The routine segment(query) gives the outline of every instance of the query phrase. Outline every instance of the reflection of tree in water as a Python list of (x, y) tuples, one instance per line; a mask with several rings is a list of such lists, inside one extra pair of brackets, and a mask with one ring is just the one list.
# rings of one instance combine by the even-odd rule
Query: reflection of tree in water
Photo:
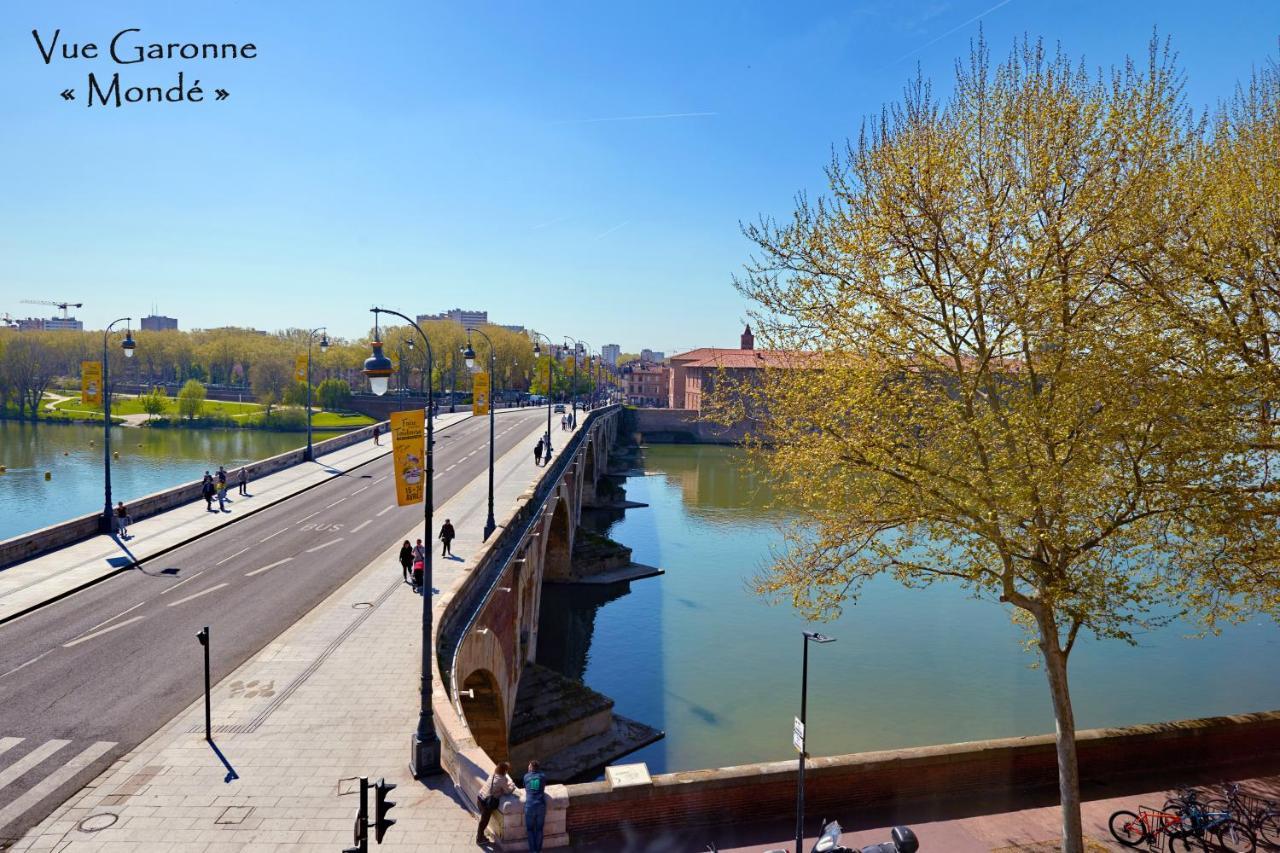
[(770, 506), (772, 492), (767, 482), (753, 471), (745, 451), (741, 448), (716, 445), (650, 445), (645, 447), (644, 465), (650, 470), (660, 470), (667, 481), (681, 489), (684, 502), (694, 516), (716, 516), (723, 510), (732, 510), (735, 518), (785, 518), (791, 514)]
[(583, 585), (579, 586), (550, 584), (543, 588), (539, 619), (538, 645), (535, 662), (564, 676), (579, 681), (583, 681), (589, 659), (597, 612), (601, 607), (629, 593), (629, 584), (623, 583), (604, 586)]

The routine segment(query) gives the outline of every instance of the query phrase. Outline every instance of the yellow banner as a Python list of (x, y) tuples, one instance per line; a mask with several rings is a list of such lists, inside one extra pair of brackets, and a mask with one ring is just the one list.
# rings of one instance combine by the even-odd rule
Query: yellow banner
[(307, 358), (305, 354), (301, 354), (296, 357), (295, 364), (295, 381), (299, 383), (304, 383), (307, 379)]
[(473, 375), (473, 416), (488, 415), (490, 404), (490, 375), (486, 372), (480, 372)]
[(97, 361), (84, 361), (81, 366), (82, 394), (82, 404), (91, 404), (100, 405), (102, 401), (102, 376), (101, 363)]
[(426, 483), (425, 460), (425, 412), (421, 409), (393, 412), (390, 416), (390, 430), (392, 435), (394, 468), (398, 506), (403, 506), (423, 502)]

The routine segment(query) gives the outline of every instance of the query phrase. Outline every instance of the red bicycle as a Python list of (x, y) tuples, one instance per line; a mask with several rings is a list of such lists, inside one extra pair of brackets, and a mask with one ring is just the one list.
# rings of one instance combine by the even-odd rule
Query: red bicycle
[(1186, 842), (1187, 828), (1181, 815), (1149, 808), (1139, 805), (1137, 813), (1125, 810), (1120, 810), (1112, 814), (1109, 820), (1109, 827), (1112, 835), (1119, 843), (1133, 848), (1145, 843), (1158, 842), (1162, 836), (1172, 839), (1181, 838)]

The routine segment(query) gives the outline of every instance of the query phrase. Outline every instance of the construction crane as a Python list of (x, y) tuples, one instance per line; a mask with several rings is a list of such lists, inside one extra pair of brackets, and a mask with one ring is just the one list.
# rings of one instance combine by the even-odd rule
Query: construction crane
[(53, 306), (59, 308), (63, 313), (63, 319), (68, 319), (68, 308), (78, 308), (83, 307), (83, 303), (77, 303), (41, 300), (35, 300), (25, 299), (20, 301), (25, 304), (35, 304)]

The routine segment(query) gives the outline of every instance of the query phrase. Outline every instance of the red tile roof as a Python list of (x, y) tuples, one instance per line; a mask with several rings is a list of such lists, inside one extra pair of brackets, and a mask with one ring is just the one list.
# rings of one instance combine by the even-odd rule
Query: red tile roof
[(752, 350), (720, 348), (701, 348), (671, 356), (670, 361), (673, 367), (734, 368), (743, 369), (773, 367), (785, 367), (798, 366), (797, 362), (805, 359), (808, 354), (796, 353), (780, 350)]

